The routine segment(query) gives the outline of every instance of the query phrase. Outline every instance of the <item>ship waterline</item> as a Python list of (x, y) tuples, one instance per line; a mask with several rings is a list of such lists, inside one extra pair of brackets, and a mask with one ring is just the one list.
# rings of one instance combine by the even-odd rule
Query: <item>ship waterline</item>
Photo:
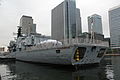
[(28, 62), (41, 63), (57, 64), (62, 65), (76, 65), (89, 64), (100, 63), (100, 62), (104, 55), (106, 51), (106, 47), (100, 46), (86, 45), (88, 46), (84, 45), (73, 45), (75, 46), (63, 47), (48, 49), (43, 49), (28, 51), (18, 51), (14, 52), (16, 59), (22, 61)]

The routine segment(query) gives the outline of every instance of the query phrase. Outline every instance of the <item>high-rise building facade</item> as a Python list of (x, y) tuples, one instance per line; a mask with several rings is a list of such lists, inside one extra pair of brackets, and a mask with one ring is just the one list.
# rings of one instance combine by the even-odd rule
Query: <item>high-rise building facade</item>
[(65, 35), (64, 31), (65, 33), (65, 27), (64, 29), (65, 23), (65, 22), (64, 18), (65, 20), (64, 15), (65, 17), (64, 12), (64, 4), (66, 3), (63, 2), (60, 4), (52, 10), (52, 18), (51, 22), (52, 20), (51, 27), (51, 35), (52, 39), (59, 40), (64, 39), (64, 33)]
[(111, 47), (120, 47), (120, 6), (116, 6), (118, 7), (115, 7), (109, 10), (109, 20), (110, 32), (111, 42), (110, 40), (111, 44)]
[(22, 33), (26, 35), (29, 35), (31, 33), (36, 33), (36, 24), (33, 24), (33, 20), (32, 17), (23, 15), (20, 20), (20, 25), (22, 28)]
[(76, 35), (77, 37), (81, 35), (82, 33), (82, 27), (81, 20), (80, 9), (77, 8), (76, 11)]
[(36, 24), (33, 24), (32, 28), (31, 33), (36, 33)]
[(88, 17), (88, 29), (89, 33), (94, 32), (99, 34), (103, 34), (102, 25), (102, 19), (100, 15), (95, 14), (93, 15)]
[[(76, 4), (75, 0), (64, 0), (62, 3), (55, 7), (52, 11), (52, 23), (51, 27), (52, 25), (51, 34), (53, 39), (60, 40), (69, 39), (76, 38), (76, 37), (79, 33), (78, 34), (76, 29), (78, 29), (77, 27), (81, 27), (81, 22), (78, 22), (82, 20), (77, 18), (80, 18), (80, 13), (76, 14), (77, 12), (81, 12), (77, 9), (76, 8)], [(76, 19), (76, 15), (78, 16)], [(78, 28), (80, 29), (82, 28)]]

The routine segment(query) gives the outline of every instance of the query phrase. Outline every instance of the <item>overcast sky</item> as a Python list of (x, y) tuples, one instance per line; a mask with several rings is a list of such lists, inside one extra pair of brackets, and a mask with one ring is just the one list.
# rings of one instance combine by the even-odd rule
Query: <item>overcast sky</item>
[[(15, 26), (18, 26), (20, 21), (21, 16), (24, 15), (32, 16), (34, 20), (34, 24), (35, 22), (37, 25), (37, 32), (41, 33), (45, 35), (50, 35), (51, 31), (51, 9), (52, 9), (63, 1), (64, 0), (0, 0), (0, 46), (7, 46), (9, 42), (9, 41), (13, 39), (13, 32), (17, 32), (17, 27)], [(103, 31), (105, 36), (107, 37), (111, 36), (109, 34), (108, 14), (109, 7), (110, 8), (111, 8), (115, 6), (120, 5), (120, 0), (76, 0), (77, 8), (80, 8), (81, 12), (82, 22), (82, 28), (83, 32), (88, 32), (87, 17), (93, 14), (98, 14), (102, 16), (103, 27)]]

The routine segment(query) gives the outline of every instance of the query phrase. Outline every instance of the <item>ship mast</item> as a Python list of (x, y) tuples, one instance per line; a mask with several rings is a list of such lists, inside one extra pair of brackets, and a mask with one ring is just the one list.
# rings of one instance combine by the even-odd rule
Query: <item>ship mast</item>
[(18, 26), (18, 29), (17, 38), (22, 37), (22, 31), (21, 33), (22, 27), (20, 26)]
[(93, 28), (93, 20), (92, 18), (91, 25), (91, 36), (90, 43), (95, 43), (94, 33)]

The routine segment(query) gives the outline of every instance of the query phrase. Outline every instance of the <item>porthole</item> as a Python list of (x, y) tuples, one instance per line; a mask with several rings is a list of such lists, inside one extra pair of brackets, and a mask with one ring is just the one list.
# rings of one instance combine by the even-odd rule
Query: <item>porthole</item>
[(56, 53), (60, 53), (60, 50), (56, 50)]

